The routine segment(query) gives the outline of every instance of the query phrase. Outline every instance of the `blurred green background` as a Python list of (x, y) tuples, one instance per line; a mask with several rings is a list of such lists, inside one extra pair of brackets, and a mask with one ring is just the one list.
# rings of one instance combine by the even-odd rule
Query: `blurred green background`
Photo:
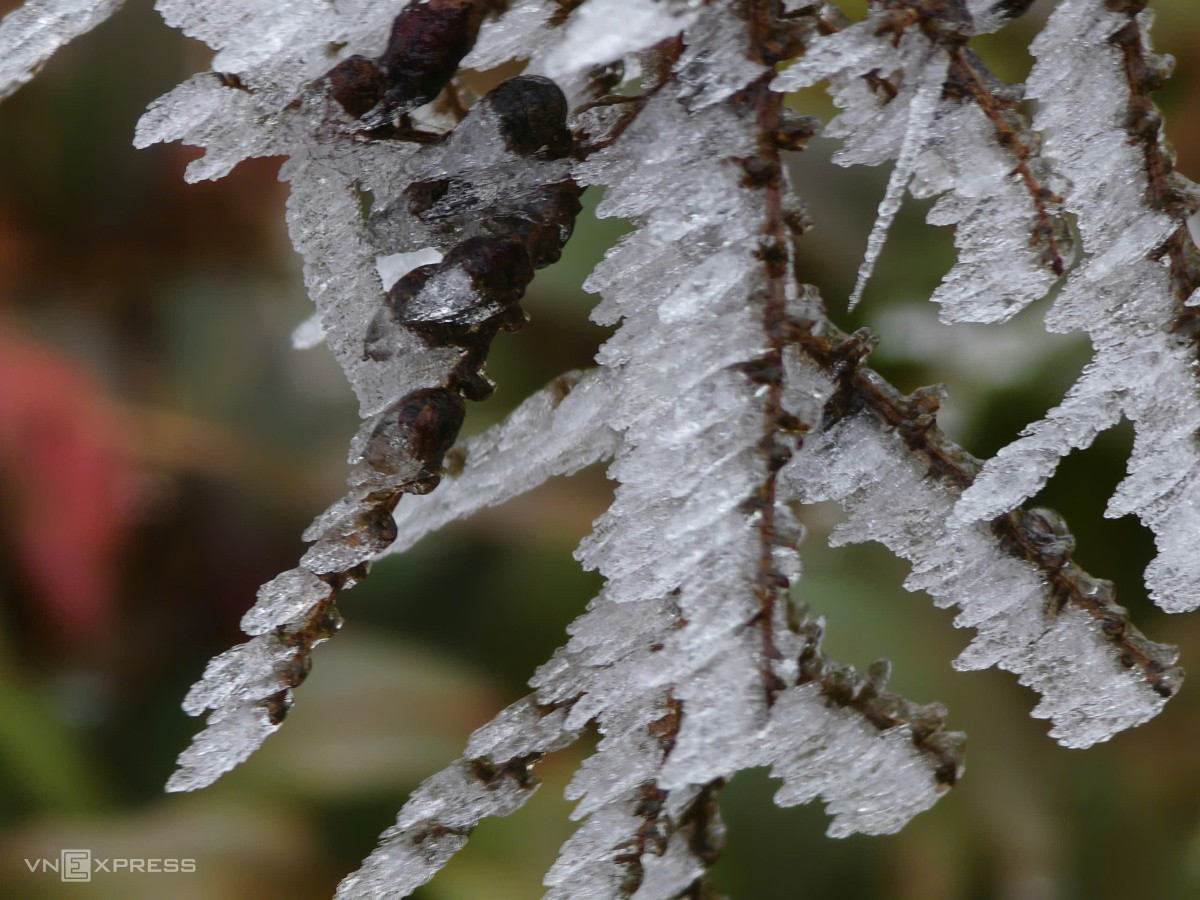
[[(296, 562), (304, 525), (342, 491), (345, 445), (358, 422), (349, 389), (325, 349), (292, 351), (288, 334), (311, 311), (283, 228), (278, 159), (247, 162), (219, 184), (184, 185), (181, 171), (197, 151), (177, 146), (132, 149), (133, 125), (147, 103), (208, 62), (209, 51), (166, 28), (143, 0), (59, 54), (36, 80), (0, 107), (0, 895), (7, 897), (324, 898), (370, 849), (416, 783), (458, 755), (468, 732), (525, 691), (524, 679), (552, 652), (599, 583), (570, 557), (612, 492), (601, 470), (584, 472), (449, 529), (382, 565), (344, 600), (345, 630), (321, 649), (286, 726), (247, 764), (197, 796), (166, 796), (160, 788), (197, 726), (178, 706), (207, 659), (238, 640), (237, 622), (259, 584)], [(716, 880), (734, 898), (853, 897), (906, 898), (1200, 897), (1200, 686), (1190, 682), (1157, 720), (1087, 752), (1061, 750), (1027, 714), (1036, 698), (1003, 672), (956, 674), (949, 663), (970, 638), (924, 598), (900, 589), (907, 567), (876, 546), (830, 551), (824, 544), (837, 509), (806, 508), (804, 599), (830, 620), (829, 652), (860, 667), (885, 654), (895, 662), (894, 688), (914, 699), (946, 701), (953, 727), (970, 733), (968, 773), (960, 786), (896, 837), (828, 840), (820, 807), (775, 810), (764, 772), (739, 775), (722, 796), (730, 837)], [(862, 307), (851, 317), (843, 309), (888, 172), (830, 167), (830, 142), (819, 140), (795, 162), (794, 176), (814, 222), (803, 265), (843, 328), (868, 324), (884, 338), (872, 361), (903, 390), (940, 380), (951, 388), (944, 427), (978, 456), (992, 453), (1057, 401), (1089, 356), (1085, 338), (1044, 334), (1041, 304), (1001, 327), (941, 327), (926, 299), (952, 260), (951, 233), (924, 225), (925, 203), (905, 206)], [(586, 321), (593, 300), (578, 285), (624, 226), (593, 219), (594, 196), (561, 265), (540, 273), (525, 304), (534, 319), (523, 332), (497, 340), (489, 370), (500, 386), (493, 399), (470, 409), (467, 432), (482, 430), (563, 369), (587, 365), (606, 332)], [(1081, 544), (1076, 558), (1094, 574), (1117, 581), (1120, 598), (1151, 637), (1181, 644), (1184, 664), (1200, 665), (1200, 616), (1167, 618), (1147, 603), (1140, 578), (1153, 544), (1138, 522), (1101, 518), (1132, 442), (1126, 425), (1069, 458), (1039, 501), (1063, 511)], [(513, 818), (484, 822), (469, 845), (419, 897), (429, 900), (532, 898), (572, 823), (562, 789), (587, 748), (573, 748), (545, 761), (542, 790)], [(1175, 80), (1159, 94), (1183, 172), (1200, 176), (1200, 12), (1192, 0), (1158, 0), (1157, 45), (1180, 60)], [(28, 870), (24, 862), (76, 846), (102, 857), (194, 857), (194, 875), (106, 875), (81, 886)], [(1030, 64), (1024, 49), (1045, 2), (1031, 17), (978, 48), (1004, 78), (1022, 79)], [(805, 95), (798, 105), (826, 114), (828, 101)]]

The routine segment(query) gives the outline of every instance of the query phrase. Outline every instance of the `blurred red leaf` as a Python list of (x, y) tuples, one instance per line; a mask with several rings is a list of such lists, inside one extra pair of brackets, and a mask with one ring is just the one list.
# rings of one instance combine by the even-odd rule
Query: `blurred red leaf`
[(100, 383), (75, 363), (18, 332), (0, 318), (0, 494), (5, 498), (4, 527), (13, 544), (10, 551), (54, 636), (72, 643), (93, 639), (102, 633), (112, 619), (118, 554), (132, 519), (134, 494), (133, 467), (122, 434), (122, 417)]

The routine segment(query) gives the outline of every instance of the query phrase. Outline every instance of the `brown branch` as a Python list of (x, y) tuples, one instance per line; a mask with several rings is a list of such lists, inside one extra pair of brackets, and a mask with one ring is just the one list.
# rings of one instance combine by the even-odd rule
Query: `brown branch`
[(782, 170), (774, 134), (782, 112), (782, 96), (766, 87), (769, 76), (754, 87), (758, 134), (757, 155), (745, 163), (748, 182), (762, 189), (764, 212), (763, 239), (760, 255), (766, 274), (766, 287), (762, 315), (768, 350), (757, 362), (757, 373), (751, 373), (752, 380), (765, 382), (766, 394), (763, 404), (763, 431), (758, 447), (766, 464), (767, 475), (759, 490), (757, 503), (760, 555), (755, 590), (760, 606), (756, 623), (761, 632), (764, 684), (769, 704), (785, 685), (773, 671), (772, 663), (782, 657), (774, 641), (774, 610), (781, 594), (786, 595), (790, 583), (774, 566), (774, 550), (778, 542), (775, 517), (777, 472), (791, 458), (791, 452), (782, 440), (780, 423), (784, 416), (782, 369), (784, 342), (780, 326), (786, 315), (786, 295), (788, 271), (787, 230), (784, 222)]
[(754, 592), (760, 607), (752, 623), (760, 630), (764, 688), (769, 706), (785, 685), (773, 669), (773, 663), (782, 658), (774, 637), (776, 607), (788, 594), (790, 582), (774, 565), (774, 552), (780, 541), (776, 527), (776, 485), (778, 472), (793, 455), (785, 440), (782, 425), (792, 422), (783, 409), (783, 354), (786, 337), (781, 327), (785, 319), (790, 259), (784, 203), (785, 187), (777, 135), (783, 116), (783, 95), (769, 89), (776, 53), (774, 44), (783, 24), (775, 18), (774, 4), (760, 0), (750, 0), (746, 10), (752, 48), (758, 49), (758, 60), (768, 67), (766, 73), (746, 90), (747, 99), (753, 106), (757, 126), (756, 154), (741, 162), (746, 174), (745, 187), (762, 190), (763, 214), (762, 240), (758, 255), (764, 267), (765, 292), (761, 299), (762, 321), (767, 350), (745, 371), (752, 381), (765, 385), (763, 429), (758, 448), (766, 465), (766, 476), (754, 501), (760, 553)]

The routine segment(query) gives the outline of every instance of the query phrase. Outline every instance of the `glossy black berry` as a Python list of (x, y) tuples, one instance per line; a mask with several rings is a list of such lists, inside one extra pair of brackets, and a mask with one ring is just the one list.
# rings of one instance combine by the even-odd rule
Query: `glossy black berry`
[(539, 152), (547, 158), (560, 158), (569, 154), (572, 144), (572, 136), (566, 125), (568, 106), (564, 93), (552, 80), (541, 76), (522, 76), (507, 79), (487, 94), (485, 100), (499, 117), (503, 137), (509, 149), (521, 155), (529, 155)]

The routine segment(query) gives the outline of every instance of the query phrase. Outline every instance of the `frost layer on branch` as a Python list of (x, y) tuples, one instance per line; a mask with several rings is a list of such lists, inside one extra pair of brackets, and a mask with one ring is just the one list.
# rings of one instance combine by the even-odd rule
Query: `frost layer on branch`
[[(609, 475), (619, 482), (616, 499), (576, 555), (606, 577), (606, 588), (571, 630), (572, 640), (533, 680), (544, 703), (576, 697), (571, 715), (581, 722), (594, 716), (605, 738), (568, 789), (587, 821), (565, 847), (547, 879), (551, 897), (570, 897), (572, 884), (598, 884), (597, 897), (625, 885), (655, 897), (674, 897), (694, 883), (705, 864), (704, 852), (689, 854), (671, 837), (687, 827), (716, 828), (705, 801), (708, 789), (745, 767), (770, 764), (785, 781), (780, 802), (802, 802), (824, 793), (837, 833), (887, 831), (934, 801), (939, 789), (931, 769), (904, 730), (892, 736), (908, 756), (890, 758), (875, 769), (884, 783), (856, 781), (851, 761), (888, 753), (882, 734), (851, 714), (845, 754), (823, 740), (842, 732), (815, 688), (801, 684), (801, 636), (787, 625), (785, 587), (798, 572), (795, 523), (773, 499), (771, 454), (786, 453), (787, 436), (775, 434), (772, 392), (756, 379), (754, 362), (770, 351), (768, 267), (763, 263), (764, 192), (785, 190), (776, 157), (762, 148), (761, 121), (774, 101), (749, 66), (731, 71), (718, 61), (746, 51), (744, 26), (728, 13), (711, 8), (685, 33), (677, 78), (655, 93), (618, 142), (580, 167), (579, 178), (608, 185), (598, 215), (626, 217), (638, 227), (605, 257), (586, 285), (604, 297), (592, 318), (622, 325), (597, 358), (618, 377), (613, 422), (624, 441)], [(880, 811), (866, 796), (907, 796), (914, 798)], [(746, 189), (746, 172), (761, 173), (760, 193)]]
[[(272, 155), (307, 155), (335, 142), (344, 119), (328, 121), (329, 107), (317, 97), (316, 83), (341, 57), (378, 54), (384, 45), (393, 19), (407, 3), (395, 0), (356, 4), (296, 3), (280, 0), (231, 5), (220, 0), (163, 0), (157, 5), (166, 22), (215, 49), (211, 72), (197, 74), (154, 102), (139, 121), (135, 136), (136, 147), (177, 140), (206, 149), (206, 154), (189, 165), (186, 176), (191, 181), (224, 177), (241, 159)], [(330, 47), (342, 48), (331, 57)]]
[[(209, 726), (183, 756), (171, 790), (199, 788), (247, 757), (280, 723), (309, 667), (313, 647), (332, 632), (336, 594), (354, 585), (398, 534), (391, 514), (403, 494), (422, 495), (438, 485), (443, 459), (463, 419), (462, 399), (483, 400), (493, 388), (481, 368), (496, 332), (517, 329), (526, 320), (517, 303), (534, 271), (557, 260), (580, 206), (566, 160), (574, 140), (565, 127), (568, 102), (555, 82), (530, 74), (505, 81), (473, 105), (460, 122), (425, 105), (445, 87), (481, 33), (477, 63), (501, 47), (553, 56), (555, 40), (521, 41), (520, 27), (540, 33), (552, 24), (530, 3), (512, 19), (482, 21), (496, 5), (489, 0), (434, 0), (335, 7), (266, 3), (237, 11), (204, 1), (162, 3), (167, 21), (216, 48), (215, 72), (197, 76), (154, 104), (138, 125), (137, 143), (180, 139), (208, 149), (189, 170), (189, 178), (219, 177), (247, 155), (286, 154), (281, 178), (291, 183), (287, 223), (321, 319), (307, 330), (323, 336), (358, 396), (365, 423), (351, 443), (349, 491), (311, 524), (303, 538), (311, 543), (299, 566), (267, 585), (243, 624), (254, 639), (229, 653), (206, 677), (236, 685), (230, 691), (201, 691), (211, 702), (188, 704), (193, 715), (211, 709)], [(509, 423), (518, 429), (552, 421), (568, 429), (558, 448), (543, 446), (543, 472), (531, 465), (524, 479), (492, 480), (493, 499), (612, 453), (613, 435), (600, 418), (571, 420), (580, 398), (557, 410), (557, 397), (548, 410), (531, 403)], [(627, 32), (607, 45), (615, 53), (633, 52), (690, 16), (684, 4), (650, 4), (657, 17), (647, 30)], [(588, 64), (569, 55), (552, 67), (534, 58), (529, 71), (551, 68), (577, 94)], [(385, 292), (382, 274), (395, 260), (435, 260), (394, 275)], [(504, 446), (476, 445), (481, 459), (505, 466)], [(295, 653), (261, 653), (274, 636), (294, 641)], [(489, 472), (472, 466), (471, 480)], [(601, 395), (585, 386), (581, 397)]]
[[(566, 100), (548, 79), (524, 76), (504, 81), (476, 103), (456, 127), (442, 135), (414, 131), (408, 114), (444, 87), (469, 46), (486, 2), (436, 2), (403, 7), (382, 54), (341, 61), (324, 78), (310, 79), (317, 67), (331, 64), (310, 33), (288, 53), (245, 45), (245, 21), (205, 16), (205, 4), (172, 6), (185, 27), (219, 47), (218, 61), (244, 70), (211, 78), (201, 89), (230, 91), (239, 100), (206, 108), (171, 94), (143, 119), (141, 139), (181, 138), (219, 148), (228, 164), (265, 147), (290, 155), (281, 176), (292, 183), (288, 220), (294, 243), (304, 258), (306, 283), (319, 308), (323, 335), (359, 395), (365, 422), (351, 445), (349, 491), (311, 524), (303, 539), (312, 542), (297, 568), (266, 585), (243, 625), (255, 638), (215, 661), (188, 712), (212, 711), (207, 728), (182, 757), (171, 790), (200, 788), (242, 760), (278, 726), (308, 670), (313, 647), (337, 628), (334, 597), (364, 576), (367, 564), (390, 544), (396, 533), (391, 513), (404, 494), (425, 494), (438, 484), (444, 458), (463, 420), (463, 401), (486, 398), (492, 387), (482, 370), (491, 342), (500, 330), (516, 330), (526, 321), (518, 303), (534, 271), (557, 259), (579, 209), (578, 188), (567, 175)], [(313, 9), (315, 35), (336, 25), (346, 33), (383, 28), (379, 7), (370, 15)], [(385, 294), (377, 260), (416, 259), (435, 259), (400, 276)], [(375, 108), (360, 101), (368, 86), (347, 80), (364, 69), (387, 79)], [(277, 11), (286, 24), (259, 23), (259, 10), (246, 14), (282, 39), (304, 25)], [(433, 38), (453, 38), (451, 51), (440, 50)], [(262, 118), (268, 106), (278, 106), (280, 115)], [(364, 130), (382, 139), (355, 137)]]
[(1194, 186), (1174, 174), (1160, 134), (1161, 121), (1147, 94), (1169, 70), (1170, 61), (1151, 54), (1147, 36), (1150, 13), (1115, 12), (1102, 0), (1068, 0), (1059, 6), (1031, 49), (1037, 60), (1027, 87), (1040, 106), (1035, 123), (1044, 133), (1047, 153), (1057, 171), (1071, 181), (1064, 193), (1067, 209), (1076, 216), (1087, 258), (1072, 273), (1046, 318), (1051, 331), (1086, 330), (1096, 354), (1063, 402), (990, 461), (957, 506), (956, 515), (963, 521), (991, 518), (1038, 492), (1070, 450), (1085, 447), (1123, 416), (1134, 423), (1135, 443), (1127, 474), (1105, 512), (1111, 518), (1135, 512), (1154, 532), (1159, 553), (1145, 573), (1150, 595), (1167, 611), (1191, 610), (1200, 605), (1200, 561), (1193, 540), (1200, 523), (1200, 451), (1194, 438), (1200, 426), (1200, 393), (1197, 389), (1195, 312), (1186, 305), (1199, 280), (1186, 221), (1196, 205)]
[[(605, 588), (569, 630), (572, 639), (532, 679), (541, 709), (563, 712), (568, 733), (595, 722), (602, 740), (567, 789), (581, 823), (544, 881), (550, 898), (610, 897), (671, 898), (700, 887), (719, 847), (721, 830), (713, 801), (715, 789), (743, 767), (768, 766), (783, 783), (776, 799), (783, 805), (824, 798), (834, 834), (892, 832), (935, 801), (961, 770), (961, 737), (942, 730), (943, 709), (918, 707), (884, 692), (886, 665), (863, 677), (820, 656), (820, 624), (789, 614), (787, 588), (798, 573), (799, 525), (774, 498), (774, 471), (792, 449), (799, 424), (780, 407), (771, 366), (780, 349), (769, 323), (780, 316), (786, 290), (765, 248), (780, 235), (786, 185), (770, 129), (780, 120), (781, 98), (765, 89), (762, 63), (731, 69), (720, 61), (749, 53), (745, 22), (716, 6), (701, 10), (672, 58), (678, 75), (648, 87), (638, 114), (613, 143), (574, 169), (576, 179), (608, 188), (597, 214), (627, 218), (637, 227), (607, 255), (587, 283), (604, 298), (592, 317), (621, 327), (597, 355), (607, 396), (572, 391), (560, 409), (579, 393), (578, 422), (589, 412), (614, 435), (616, 498), (576, 555), (606, 578)], [(397, 826), (342, 889), (346, 896), (398, 896), (427, 879), (483, 812), (509, 812), (508, 802), (484, 810), (460, 762), (433, 779), (446, 820), (424, 818), (426, 787), (401, 811)], [(521, 478), (520, 459), (503, 451), (506, 438), (524, 433), (520, 412), (479, 441), (475, 476), (469, 448), (463, 478), (494, 497), (493, 472)], [(437, 834), (435, 848), (413, 860), (413, 844)], [(536, 398), (527, 409), (536, 418), (548, 412)]]
[[(551, 899), (701, 896), (723, 836), (715, 794), (740, 769), (770, 766), (782, 805), (823, 799), (833, 835), (891, 833), (934, 802), (962, 773), (962, 736), (944, 730), (945, 710), (888, 694), (889, 664), (878, 660), (863, 674), (822, 655), (823, 624), (792, 599), (801, 529), (785, 501), (839, 499), (850, 514), (835, 541), (878, 539), (914, 565), (907, 585), (959, 609), (957, 624), (978, 629), (958, 667), (1002, 666), (1043, 695), (1036, 712), (1066, 746), (1086, 746), (1151, 717), (1180, 683), (1173, 650), (1141, 637), (1101, 583), (1069, 562), (1073, 542), (1048, 511), (1009, 509), (1038, 487), (1061, 453), (1125, 415), (1139, 426), (1131, 472), (1109, 511), (1136, 511), (1158, 531), (1162, 553), (1150, 580), (1168, 609), (1196, 603), (1197, 565), (1185, 538), (1197, 530), (1194, 365), (1198, 276), (1184, 222), (1197, 205), (1171, 171), (1148, 95), (1160, 72), (1145, 43), (1138, 3), (1063, 0), (1041, 42), (1032, 85), (1055, 174), (1016, 108), (1019, 92), (996, 83), (965, 43), (1030, 5), (1020, 0), (873, 4), (866, 21), (841, 30), (827, 4), (674, 0), (374, 0), (370, 2), (158, 0), (165, 20), (216, 49), (213, 66), (154, 103), (137, 126), (138, 145), (179, 139), (206, 149), (186, 177), (216, 179), (248, 156), (285, 155), (289, 229), (319, 314), (303, 339), (326, 341), (357, 395), (364, 423), (351, 443), (347, 491), (304, 532), (311, 545), (297, 565), (264, 585), (241, 623), (250, 640), (215, 658), (184, 701), (186, 712), (210, 716), (167, 787), (201, 788), (248, 757), (280, 724), (319, 644), (340, 626), (336, 602), (394, 542), (406, 545), (439, 525), (601, 459), (611, 459), (617, 498), (576, 553), (606, 584), (531, 683), (535, 691), (473, 735), (462, 757), (418, 787), (375, 852), (338, 889), (342, 897), (402, 897), (432, 878), (484, 816), (512, 813), (536, 787), (530, 767), (594, 724), (602, 738), (567, 790), (581, 823), (544, 880)], [(932, 392), (902, 398), (859, 365), (870, 346), (859, 336), (817, 346), (832, 331), (814, 294), (797, 289), (793, 245), (804, 219), (778, 155), (813, 131), (787, 118), (779, 91), (828, 80), (843, 111), (828, 132), (844, 140), (839, 163), (896, 162), (854, 294), (860, 294), (905, 192), (939, 197), (929, 221), (955, 225), (960, 258), (935, 295), (949, 321), (1000, 321), (1046, 292), (1070, 261), (1061, 206), (1077, 217), (1086, 255), (1051, 314), (1052, 327), (1088, 327), (1098, 356), (1062, 407), (1030, 431), (1030, 464), (1005, 473), (1003, 454), (965, 497), (978, 465), (935, 433)], [(603, 298), (592, 317), (620, 328), (598, 354), (599, 370), (558, 380), (489, 432), (452, 450), (468, 401), (491, 393), (483, 368), (492, 338), (525, 322), (518, 302), (534, 271), (555, 261), (571, 232), (584, 183), (607, 188), (599, 212), (635, 225), (587, 281)], [(0, 23), (17, 47), (15, 85), (58, 43), (115, 6), (31, 3)], [(525, 71), (476, 99), (457, 69), (487, 69), (527, 59)], [(775, 67), (806, 43), (804, 58), (778, 78)]]
[(832, 159), (840, 165), (876, 165), (896, 159), (851, 299), (856, 304), (874, 267), (910, 180), (914, 197), (941, 197), (926, 217), (931, 224), (954, 226), (958, 260), (931, 299), (942, 305), (942, 318), (949, 322), (992, 322), (1005, 320), (1046, 293), (1062, 270), (1069, 247), (1059, 205), (1037, 151), (1037, 141), (1015, 106), (1021, 91), (1000, 84), (964, 43), (974, 28), (951, 15), (952, 3), (931, 12), (913, 10), (914, 21), (899, 27), (890, 11), (875, 9), (866, 19), (837, 32), (812, 39), (803, 57), (780, 76), (779, 87), (794, 90), (827, 80), (835, 103), (843, 110), (823, 132), (843, 143)]
[(47, 60), (66, 44), (90, 31), (117, 11), (125, 0), (27, 0), (0, 20), (0, 100), (6, 98), (30, 80)]
[(409, 798), (394, 825), (382, 834), (380, 846), (357, 871), (338, 885), (337, 897), (351, 900), (404, 897), (430, 880), (465, 843), (474, 827), (486, 816), (505, 816), (519, 809), (539, 785), (529, 770), (541, 757), (572, 742), (577, 734), (566, 725), (567, 709), (539, 708), (530, 697), (513, 704), (472, 735), (463, 757), (424, 781)]
[(184, 711), (196, 717), (212, 710), (205, 728), (179, 757), (177, 770), (166, 783), (167, 791), (186, 791), (206, 786), (245, 760), (278, 728), (292, 700), (292, 691), (305, 676), (312, 648), (333, 634), (342, 623), (332, 603), (333, 588), (304, 569), (286, 572), (259, 590), (259, 604), (247, 614), (244, 624), (246, 632), (259, 635), (214, 658), (184, 700)]
[[(913, 564), (905, 588), (929, 593), (938, 607), (958, 606), (955, 626), (975, 628), (977, 634), (955, 663), (958, 669), (971, 670), (997, 666), (1017, 674), (1019, 681), (1042, 695), (1033, 716), (1052, 720), (1051, 736), (1067, 747), (1086, 747), (1155, 716), (1170, 692), (1156, 690), (1143, 668), (1126, 663), (1098, 617), (1071, 605), (1059, 609), (1056, 588), (1036, 565), (1014, 556), (987, 524), (956, 524), (950, 516), (961, 489), (932, 472), (930, 461), (911, 451), (901, 435), (889, 429), (869, 412), (860, 412), (806, 436), (804, 448), (781, 473), (788, 493), (803, 502), (840, 501), (849, 519), (834, 531), (833, 546), (875, 540)], [(1140, 648), (1156, 654), (1158, 674), (1175, 661), (1175, 650), (1143, 641)], [(1071, 576), (1098, 596), (1111, 587), (1076, 570)], [(790, 364), (800, 369), (810, 365), (797, 358)]]

